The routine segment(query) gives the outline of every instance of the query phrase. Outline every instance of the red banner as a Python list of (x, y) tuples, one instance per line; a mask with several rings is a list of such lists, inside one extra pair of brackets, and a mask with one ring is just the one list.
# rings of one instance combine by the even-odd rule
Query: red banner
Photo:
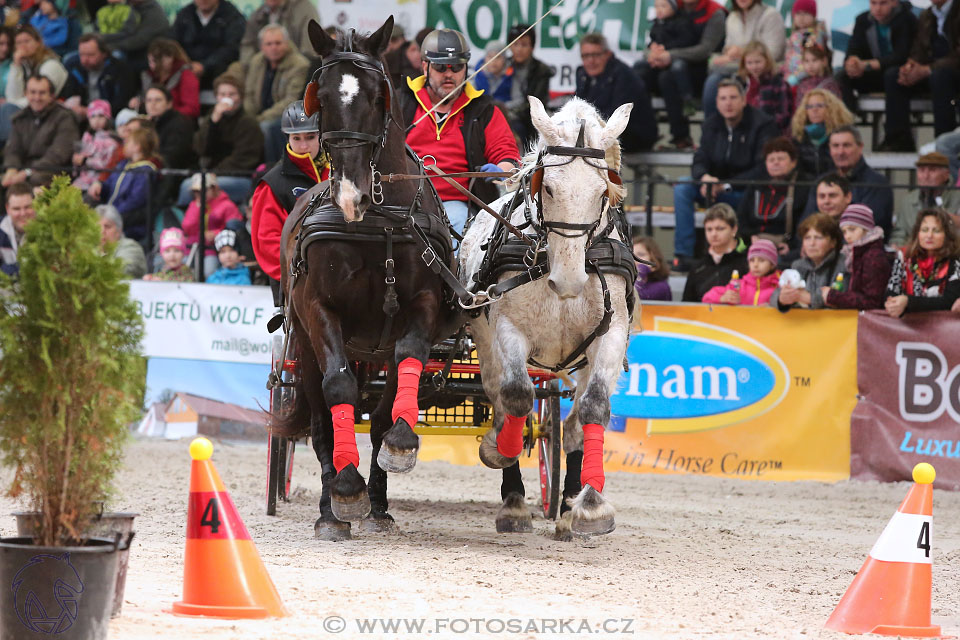
[(946, 312), (908, 314), (901, 319), (894, 319), (881, 312), (867, 312), (860, 315), (858, 330), (858, 376), (859, 400), (851, 418), (851, 478), (886, 481), (910, 480), (913, 466), (920, 462), (930, 462), (937, 470), (935, 488), (960, 490), (960, 340), (960, 315)]

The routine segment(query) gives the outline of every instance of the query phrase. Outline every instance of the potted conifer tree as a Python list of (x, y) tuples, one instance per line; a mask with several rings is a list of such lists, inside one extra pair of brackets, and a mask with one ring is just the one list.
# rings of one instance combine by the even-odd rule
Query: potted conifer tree
[(0, 456), (14, 472), (8, 494), (25, 499), (38, 514), (33, 537), (0, 539), (0, 637), (29, 639), (45, 637), (96, 639), (106, 638), (117, 570), (119, 539), (91, 538), (85, 533), (101, 502), (109, 497), (128, 433), (127, 424), (136, 418), (143, 381), (143, 360), (139, 352), (143, 324), (130, 297), (119, 261), (101, 249), (99, 220), (66, 177), (60, 177), (34, 200), (37, 217), (27, 225), (25, 241), (18, 251), (19, 280), (0, 280)]

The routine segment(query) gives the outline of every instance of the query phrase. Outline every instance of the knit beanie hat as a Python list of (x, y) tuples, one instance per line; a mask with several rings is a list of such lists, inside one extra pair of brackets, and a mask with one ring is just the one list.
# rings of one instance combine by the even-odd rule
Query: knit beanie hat
[(181, 229), (174, 227), (163, 229), (159, 242), (159, 249), (161, 253), (168, 248), (178, 248), (182, 251), (185, 251), (185, 240), (183, 232)]
[(848, 226), (852, 225), (861, 227), (869, 231), (875, 226), (874, 214), (871, 208), (862, 204), (851, 204), (845, 209), (840, 218), (839, 223), (840, 227)]
[(817, 15), (817, 5), (816, 0), (795, 0), (792, 9), (792, 14), (796, 14), (798, 12), (803, 12), (808, 13), (816, 17)]
[(119, 111), (115, 119), (115, 126), (119, 128), (130, 121), (138, 116), (136, 111), (128, 108), (124, 108)]
[(99, 116), (103, 116), (109, 119), (111, 116), (111, 108), (110, 103), (105, 100), (100, 99), (91, 101), (87, 108), (87, 117)]
[(215, 236), (214, 243), (216, 251), (219, 252), (224, 247), (228, 246), (236, 250), (237, 244), (237, 236), (236, 232), (230, 229), (223, 229)]
[(748, 259), (755, 257), (760, 257), (765, 259), (777, 266), (779, 255), (776, 246), (771, 240), (765, 239), (756, 239), (751, 245), (748, 251)]

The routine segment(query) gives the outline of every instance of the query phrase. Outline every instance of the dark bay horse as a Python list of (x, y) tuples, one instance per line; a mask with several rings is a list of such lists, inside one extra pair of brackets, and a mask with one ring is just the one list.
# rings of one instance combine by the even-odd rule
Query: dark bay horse
[[(428, 268), (424, 245), (414, 238), (421, 228), (438, 258), (453, 267), (451, 243), (442, 206), (427, 180), (380, 183), (380, 175), (422, 173), (421, 165), (406, 152), (403, 120), (382, 60), (394, 23), (392, 15), (377, 32), (359, 37), (351, 30), (333, 39), (313, 20), (308, 35), (323, 63), (308, 86), (304, 100), (307, 112), (321, 111), (321, 143), (331, 160), (331, 179), (304, 194), (286, 222), (281, 242), (282, 286), (286, 296), (288, 330), (293, 330), (301, 372), (295, 390), (296, 404), (288, 415), (274, 416), (272, 430), (279, 435), (300, 435), (309, 424), (316, 453), (322, 467), (323, 490), (315, 533), (328, 541), (350, 538), (350, 521), (359, 521), (374, 529), (391, 529), (394, 521), (388, 513), (386, 472), (408, 472), (415, 464), (419, 441), (412, 429), (418, 418), (417, 394), (422, 367), (426, 363), (431, 345), (454, 333), (463, 320), (446, 300), (441, 278)], [(360, 418), (358, 376), (387, 362), (388, 374), (383, 397), (370, 415), (373, 455), (368, 487), (358, 470), (359, 460), (355, 438), (355, 420)]]

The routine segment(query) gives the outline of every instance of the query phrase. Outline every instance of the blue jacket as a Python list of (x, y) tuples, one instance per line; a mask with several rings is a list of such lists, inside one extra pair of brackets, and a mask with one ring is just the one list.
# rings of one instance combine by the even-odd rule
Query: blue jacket
[[(122, 61), (112, 56), (108, 56), (104, 63), (97, 81), (97, 88), (100, 98), (109, 102), (114, 116), (122, 109), (126, 107), (129, 101), (136, 93), (133, 76), (126, 64)], [(68, 98), (76, 95), (80, 97), (83, 105), (88, 105), (90, 88), (89, 83), (90, 72), (81, 65), (78, 57), (74, 56), (66, 66), (68, 78), (60, 94), (60, 98)]]
[(245, 266), (239, 265), (231, 269), (222, 267), (212, 274), (205, 282), (212, 284), (231, 285), (252, 285), (249, 269)]
[(637, 151), (651, 148), (658, 137), (656, 120), (649, 94), (642, 79), (634, 73), (632, 69), (616, 57), (611, 56), (601, 75), (594, 77), (588, 76), (582, 66), (576, 69), (576, 96), (592, 104), (605, 120), (609, 119), (615, 110), (623, 104), (632, 102), (633, 106), (627, 127), (619, 138), (625, 152)]
[(147, 160), (132, 163), (128, 160), (122, 160), (103, 185), (101, 200), (116, 207), (122, 217), (124, 229), (127, 236), (137, 239), (142, 236), (147, 208), (151, 201), (153, 182), (156, 175), (156, 167), (151, 161)]
[(39, 32), (45, 45), (52, 49), (60, 47), (66, 44), (69, 33), (69, 28), (68, 19), (62, 16), (57, 18), (51, 19), (44, 15), (38, 10), (30, 20), (30, 24)]

